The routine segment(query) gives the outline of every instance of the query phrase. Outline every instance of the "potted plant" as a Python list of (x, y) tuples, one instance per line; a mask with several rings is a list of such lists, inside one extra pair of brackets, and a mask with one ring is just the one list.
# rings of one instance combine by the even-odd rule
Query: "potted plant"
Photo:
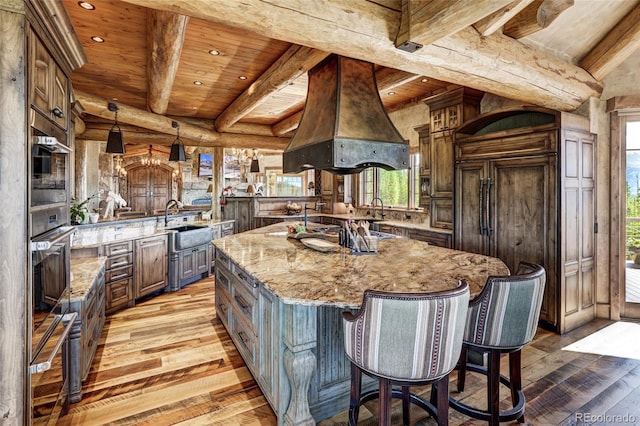
[(98, 193), (95, 193), (83, 201), (79, 202), (74, 198), (72, 198), (70, 208), (70, 217), (71, 223), (75, 225), (87, 223), (89, 216), (89, 210), (88, 205), (90, 201), (98, 196)]

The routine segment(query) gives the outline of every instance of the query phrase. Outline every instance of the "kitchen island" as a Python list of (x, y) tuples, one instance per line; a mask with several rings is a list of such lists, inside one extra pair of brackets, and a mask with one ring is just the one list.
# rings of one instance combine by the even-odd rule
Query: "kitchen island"
[[(318, 252), (305, 247), (300, 241), (287, 237), (286, 223), (280, 223), (214, 241), (216, 249), (216, 307), (217, 313), (277, 416), (279, 424), (312, 425), (347, 409), (349, 400), (350, 366), (343, 349), (341, 312), (359, 308), (365, 290), (369, 288), (386, 291), (409, 292), (437, 291), (455, 288), (461, 279), (468, 281), (472, 295), (479, 293), (488, 276), (509, 274), (508, 269), (500, 259), (432, 246), (424, 242), (402, 238), (381, 240), (377, 254), (353, 255), (345, 247), (333, 253)], [(310, 224), (310, 229), (323, 226)], [(370, 380), (365, 386), (375, 386)]]

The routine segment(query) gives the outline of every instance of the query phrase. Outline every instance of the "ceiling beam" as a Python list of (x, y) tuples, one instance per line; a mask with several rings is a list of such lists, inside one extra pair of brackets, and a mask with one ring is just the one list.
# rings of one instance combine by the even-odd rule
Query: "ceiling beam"
[(401, 24), (394, 45), (398, 47), (408, 42), (424, 46), (431, 44), (440, 39), (455, 33), (465, 28), (508, 5), (513, 0), (474, 0), (471, 8), (468, 0), (403, 0), (401, 22), (406, 24)]
[(277, 61), (273, 63), (270, 67), (221, 113), (216, 120), (216, 129), (221, 132), (229, 131), (235, 123), (266, 100), (269, 96), (285, 87), (326, 58), (331, 53), (293, 44)]
[(574, 5), (574, 0), (535, 0), (530, 4), (519, 14), (505, 24), (503, 28), (503, 34), (516, 39), (522, 38), (528, 35), (533, 34), (547, 27), (564, 11)]
[(268, 37), (335, 53), (420, 75), (489, 92), (511, 99), (564, 111), (572, 111), (592, 96), (599, 97), (602, 91), (602, 85), (583, 69), (557, 58), (541, 49), (529, 46), (497, 33), (483, 38), (474, 28), (466, 28), (410, 54), (395, 48), (393, 41), (400, 19), (400, 13), (370, 2), (345, 2), (338, 0), (325, 0), (321, 2), (301, 2), (294, 0), (280, 0), (276, 3), (257, 0), (218, 0), (214, 2), (203, 0), (182, 1), (176, 0), (124, 0), (130, 3), (152, 8), (159, 8), (248, 30)]
[[(180, 126), (180, 136), (185, 139), (184, 145), (192, 144), (200, 146), (219, 147), (239, 147), (267, 149), (284, 149), (289, 142), (289, 138), (281, 138), (270, 136), (266, 136), (220, 133), (190, 124), (185, 121), (174, 119), (118, 103), (118, 118), (122, 123), (131, 124), (143, 128), (170, 135), (175, 135), (177, 130), (172, 127), (172, 121), (177, 121)], [(108, 110), (109, 99), (100, 97), (79, 91), (75, 91), (76, 99), (82, 106), (86, 114), (111, 120), (115, 114)]]
[(473, 26), (481, 35), (486, 36), (493, 34), (499, 30), (510, 20), (518, 14), (534, 0), (515, 0), (508, 5), (473, 24)]
[(148, 9), (147, 20), (149, 29), (147, 41), (148, 45), (147, 76), (148, 84), (148, 105), (151, 111), (158, 114), (166, 113), (182, 50), (188, 17), (160, 10)]
[(625, 16), (594, 48), (580, 61), (580, 65), (594, 76), (596, 79), (601, 80), (605, 77), (632, 54), (640, 48), (640, 5), (638, 5)]

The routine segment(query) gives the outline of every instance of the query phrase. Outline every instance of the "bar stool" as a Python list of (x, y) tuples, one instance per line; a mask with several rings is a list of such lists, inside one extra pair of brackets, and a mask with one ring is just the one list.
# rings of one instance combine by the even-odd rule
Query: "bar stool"
[[(453, 370), (460, 355), (464, 327), (470, 295), (467, 282), (461, 282), (457, 288), (449, 291), (426, 293), (398, 293), (369, 290), (365, 291), (360, 311), (356, 315), (348, 312), (343, 313), (344, 338), (346, 355), (351, 362), (351, 389), (349, 415), (349, 425), (357, 425), (360, 404), (379, 397), (380, 403), (379, 425), (391, 425), (391, 398), (402, 398), (403, 423), (409, 425), (409, 404), (413, 403), (421, 407), (437, 418), (439, 425), (448, 425), (448, 391), (449, 373)], [(437, 395), (432, 392), (431, 402), (409, 392), (409, 386), (430, 384), (435, 382), (439, 383)], [(379, 390), (374, 390), (361, 395), (361, 381), (363, 372), (379, 381)], [(392, 390), (392, 385), (401, 386), (401, 390)]]
[[(525, 398), (522, 391), (521, 374), (521, 349), (531, 342), (536, 332), (543, 297), (546, 275), (544, 267), (531, 263), (521, 262), (515, 276), (489, 277), (480, 294), (470, 302), (466, 323), (460, 360), (458, 368), (457, 392), (464, 392), (466, 371), (470, 370), (487, 376), (487, 400), (488, 408), (485, 410), (470, 406), (450, 396), (449, 405), (457, 411), (474, 418), (487, 421), (492, 425), (497, 425), (502, 422), (517, 420), (524, 423)], [(500, 383), (510, 388), (513, 408), (501, 412), (499, 408), (499, 389)], [(471, 351), (477, 354), (488, 354), (487, 368), (467, 360)], [(500, 356), (504, 353), (509, 353), (509, 378), (500, 374)]]

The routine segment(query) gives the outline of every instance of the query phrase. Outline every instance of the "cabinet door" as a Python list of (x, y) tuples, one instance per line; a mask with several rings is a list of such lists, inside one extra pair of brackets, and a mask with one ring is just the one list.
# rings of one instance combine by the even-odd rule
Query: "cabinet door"
[(51, 97), (51, 89), (52, 85), (51, 80), (53, 62), (51, 57), (44, 45), (39, 41), (35, 34), (31, 34), (31, 53), (32, 61), (31, 70), (32, 74), (31, 79), (31, 104), (47, 116), (49, 116), (49, 101)]
[(420, 175), (429, 175), (431, 170), (431, 140), (429, 132), (420, 132), (419, 140), (420, 156), (420, 169), (419, 171)]
[(436, 132), (441, 131), (445, 129), (446, 122), (445, 117), (445, 108), (439, 108), (441, 109), (432, 110), (430, 113), (430, 120), (431, 132)]
[(182, 281), (190, 278), (194, 276), (196, 272), (196, 257), (193, 250), (190, 249), (181, 251), (179, 255), (179, 280)]
[(52, 75), (51, 100), (50, 106), (51, 112), (51, 118), (59, 125), (63, 128), (67, 129), (68, 103), (69, 105), (68, 94), (68, 79), (60, 67), (54, 65)]
[(252, 211), (252, 200), (243, 200), (237, 202), (237, 217), (236, 215), (237, 232), (244, 232), (252, 229), (253, 216)]
[(554, 262), (551, 261), (555, 238), (555, 156), (506, 160), (498, 160), (490, 162), (490, 188), (488, 192), (489, 200), (488, 222), (490, 226), (490, 255), (497, 257), (504, 261), (511, 271), (515, 271), (520, 261), (534, 262), (546, 266), (548, 275), (555, 274)]
[(168, 267), (167, 248), (167, 239), (164, 235), (137, 240), (135, 244), (136, 274), (135, 278), (136, 294), (136, 298), (138, 298), (163, 288), (167, 285), (167, 271)]
[(474, 162), (456, 164), (456, 185), (455, 208), (456, 213), (455, 226), (455, 249), (474, 253), (487, 254), (487, 238), (485, 230), (485, 215), (486, 201), (485, 196), (487, 172), (487, 162)]
[(195, 262), (195, 271), (196, 275), (209, 274), (210, 266), (210, 252), (209, 245), (203, 245), (194, 250)]
[(454, 161), (453, 134), (450, 132), (439, 132), (431, 135), (431, 197), (446, 197), (453, 198), (454, 170)]

